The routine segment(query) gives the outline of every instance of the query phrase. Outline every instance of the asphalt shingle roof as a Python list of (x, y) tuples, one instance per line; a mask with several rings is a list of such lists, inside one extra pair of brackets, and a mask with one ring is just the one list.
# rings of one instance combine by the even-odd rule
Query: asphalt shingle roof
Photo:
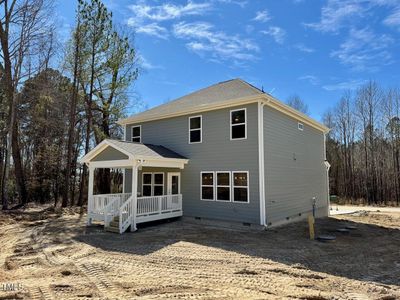
[(106, 139), (108, 143), (126, 151), (127, 152), (135, 156), (144, 156), (158, 158), (166, 158), (183, 159), (187, 158), (165, 147), (160, 145), (146, 144), (109, 139)]
[(123, 122), (129, 119), (129, 122), (133, 122), (137, 119), (141, 119), (146, 118), (150, 119), (187, 111), (191, 109), (199, 108), (220, 102), (229, 101), (233, 102), (246, 97), (264, 94), (264, 92), (256, 88), (250, 84), (240, 79), (234, 79), (222, 82), (221, 82), (202, 89), (189, 94), (164, 104), (134, 115), (126, 119), (120, 120)]

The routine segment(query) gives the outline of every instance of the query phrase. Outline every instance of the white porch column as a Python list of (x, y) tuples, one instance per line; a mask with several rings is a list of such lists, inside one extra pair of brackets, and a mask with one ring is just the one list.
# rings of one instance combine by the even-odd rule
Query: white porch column
[(88, 214), (87, 219), (88, 217), (87, 224), (90, 225), (91, 225), (92, 220), (91, 213), (93, 210), (93, 195), (94, 177), (94, 172), (95, 168), (94, 167), (89, 165), (88, 167), (89, 169), (88, 189)]
[(132, 216), (131, 231), (136, 231), (137, 229), (136, 225), (137, 207), (137, 197), (138, 171), (138, 165), (136, 164), (134, 164), (132, 170)]

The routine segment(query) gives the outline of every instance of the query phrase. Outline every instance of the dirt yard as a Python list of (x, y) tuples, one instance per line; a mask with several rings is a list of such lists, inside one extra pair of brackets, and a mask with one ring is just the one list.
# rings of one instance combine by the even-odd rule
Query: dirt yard
[(351, 224), (358, 227), (349, 234), (334, 233), (337, 238), (334, 244), (308, 240), (306, 221), (267, 231), (224, 229), (177, 221), (140, 228), (138, 232), (120, 235), (104, 232), (101, 226), (85, 228), (85, 215), (74, 211), (55, 212), (50, 208), (37, 207), (16, 213), (0, 214), (0, 299), (315, 299), (400, 299), (400, 213), (390, 213), (364, 212), (317, 220), (316, 228), (318, 233), (332, 233), (338, 228)]

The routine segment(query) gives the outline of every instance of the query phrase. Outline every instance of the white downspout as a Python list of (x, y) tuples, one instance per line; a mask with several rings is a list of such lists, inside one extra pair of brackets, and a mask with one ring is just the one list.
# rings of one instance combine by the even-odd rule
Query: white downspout
[(330, 211), (330, 195), (329, 178), (329, 171), (331, 166), (329, 162), (327, 161), (326, 150), (326, 133), (324, 133), (324, 163), (326, 170), (326, 183), (327, 201), (327, 214), (329, 217)]
[(264, 160), (264, 127), (263, 110), (265, 103), (259, 100), (258, 105), (258, 141), (259, 163), (259, 187), (260, 209), (260, 225), (267, 227), (266, 216), (266, 209), (265, 188), (265, 174), (264, 167), (265, 169)]

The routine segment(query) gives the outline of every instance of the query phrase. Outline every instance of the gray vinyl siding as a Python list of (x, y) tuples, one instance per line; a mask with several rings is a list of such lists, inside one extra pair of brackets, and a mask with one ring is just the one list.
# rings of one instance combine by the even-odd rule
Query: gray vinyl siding
[(121, 160), (128, 159), (128, 156), (115, 149), (111, 147), (107, 147), (95, 157), (91, 160), (94, 161), (102, 161)]
[[(260, 224), (258, 152), (257, 108), (257, 104), (251, 104), (194, 114), (195, 115), (202, 115), (202, 143), (188, 144), (188, 118), (194, 115), (189, 115), (141, 123), (142, 127), (141, 137), (143, 143), (149, 143), (164, 146), (188, 158), (189, 162), (181, 172), (181, 192), (183, 196), (183, 210), (185, 216), (197, 217)], [(201, 171), (249, 171), (249, 186), (250, 192), (249, 203), (205, 201), (200, 200), (200, 175)], [(247, 140), (230, 140), (230, 109), (247, 108)], [(126, 140), (131, 140), (131, 125), (126, 128)], [(168, 176), (165, 172), (165, 182)]]
[(267, 222), (271, 224), (284, 220), (289, 220), (294, 217), (312, 211), (312, 198), (317, 196), (317, 208), (327, 207), (327, 196), (326, 171), (324, 163), (324, 133), (304, 124), (304, 131), (298, 130), (298, 121), (285, 115), (278, 111), (265, 105), (264, 110), (264, 144), (266, 208)]

